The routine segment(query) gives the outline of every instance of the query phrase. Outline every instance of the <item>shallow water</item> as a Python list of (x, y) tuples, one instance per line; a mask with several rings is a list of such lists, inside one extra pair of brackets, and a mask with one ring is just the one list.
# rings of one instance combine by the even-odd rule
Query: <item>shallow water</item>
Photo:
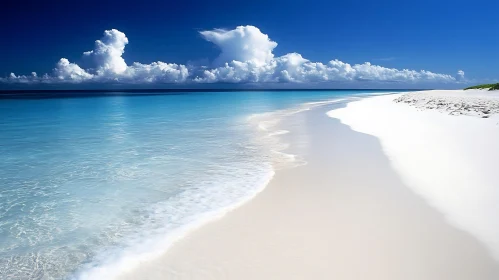
[(296, 160), (291, 156), (278, 156), (278, 144), (268, 139), (269, 134), (283, 133), (278, 131), (266, 131), (254, 115), (296, 107), (303, 103), (335, 99), (362, 93), (378, 93), (371, 91), (286, 91), (282, 92), (200, 92), (147, 96), (119, 94), (105, 95), (94, 94), (85, 98), (41, 98), (0, 99), (0, 279), (64, 279), (71, 278), (108, 279), (120, 270), (165, 251), (170, 243), (188, 230), (252, 197), (265, 186), (272, 176), (275, 167)]

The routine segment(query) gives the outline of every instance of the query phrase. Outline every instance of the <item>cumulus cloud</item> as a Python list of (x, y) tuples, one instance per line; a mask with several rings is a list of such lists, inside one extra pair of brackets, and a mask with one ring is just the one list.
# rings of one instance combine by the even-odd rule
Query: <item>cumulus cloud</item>
[(158, 61), (150, 64), (144, 64), (137, 62), (128, 65), (122, 56), (129, 41), (125, 34), (115, 29), (105, 31), (103, 36), (100, 40), (96, 40), (94, 49), (83, 53), (83, 57), (92, 58), (95, 68), (84, 69), (64, 58), (60, 59), (51, 73), (39, 76), (35, 73), (28, 75), (16, 75), (12, 73), (9, 77), (0, 78), (0, 82), (15, 83), (81, 83), (85, 82), (104, 83), (133, 83), (138, 84), (161, 83), (306, 83), (333, 82), (353, 82), (357, 83), (365, 81), (411, 83), (427, 82), (436, 83), (453, 83), (464, 81), (464, 72), (460, 69), (456, 76), (431, 72), (424, 70), (417, 70), (388, 68), (366, 62), (362, 64), (351, 64), (335, 59), (328, 62), (313, 62), (303, 57), (298, 53), (289, 53), (285, 55), (276, 57), (273, 52), (278, 45), (256, 27), (252, 26), (240, 26), (232, 30), (217, 29), (200, 32), (201, 36), (206, 40), (216, 45), (220, 50), (220, 54), (213, 62), (214, 67), (199, 65), (185, 65)]
[[(93, 75), (88, 73), (78, 65), (74, 63), (70, 63), (68, 59), (62, 57), (57, 64), (55, 69), (53, 70), (54, 78), (55, 78), (61, 81), (66, 81), (81, 82), (93, 78)], [(36, 77), (36, 73), (35, 74)]]
[(262, 33), (257, 27), (251, 26), (240, 26), (233, 30), (216, 29), (211, 31), (201, 31), (200, 33), (204, 39), (213, 43), (220, 48), (221, 52), (220, 56), (215, 60), (215, 64), (222, 65), (227, 62), (237, 61), (246, 62), (250, 62), (260, 66), (270, 62), (274, 56), (272, 52), (277, 45), (277, 43), (269, 39), (268, 35)]
[(186, 66), (158, 61), (148, 64), (135, 63), (131, 66), (126, 69), (123, 76), (127, 78), (128, 80), (141, 83), (156, 83), (154, 82), (163, 83), (177, 83), (186, 82), (189, 72)]
[(6, 83), (15, 83), (26, 84), (31, 83), (40, 79), (37, 74), (36, 72), (32, 72), (31, 75), (27, 76), (28, 75), (17, 75), (13, 73), (9, 73), (11, 74), (7, 77), (5, 78), (0, 78), (0, 81)]
[(457, 79), (450, 75), (435, 73), (423, 70), (419, 71), (404, 69), (402, 70), (374, 65), (368, 62), (361, 64), (352, 65), (338, 60), (333, 60), (325, 64), (318, 62), (311, 62), (305, 59), (300, 54), (292, 53), (277, 58), (264, 65), (258, 65), (250, 61), (245, 62), (233, 61), (215, 69), (205, 70), (201, 76), (195, 79), (196, 82), (230, 82), (234, 83), (247, 82), (257, 83), (260, 82), (272, 82), (276, 83), (283, 82), (305, 83), (310, 82), (359, 81), (404, 82), (416, 82), (420, 81), (431, 82), (455, 82)]
[(460, 69), (457, 73), (457, 75), (456, 79), (459, 81), (464, 81), (465, 79), (465, 72), (461, 70)]
[(106, 30), (102, 39), (95, 41), (95, 48), (91, 51), (84, 52), (84, 55), (93, 57), (97, 65), (97, 75), (101, 76), (109, 74), (120, 74), (126, 71), (127, 65), (125, 61), (122, 57), (125, 47), (128, 43), (128, 39), (125, 34), (115, 29), (110, 30)]
[(212, 42), (220, 48), (221, 54), (215, 61), (219, 67), (204, 70), (202, 74), (196, 77), (193, 81), (200, 82), (262, 83), (269, 82), (277, 83), (288, 82), (300, 83), (315, 82), (356, 81), (416, 82), (420, 81), (433, 82), (455, 82), (456, 78), (446, 74), (439, 74), (424, 70), (418, 71), (406, 69), (401, 70), (374, 65), (368, 62), (354, 65), (337, 60), (332, 60), (327, 63), (317, 62), (312, 62), (304, 58), (298, 53), (290, 53), (276, 58), (272, 52), (277, 45), (267, 35), (262, 33), (258, 28), (251, 26), (240, 26), (233, 30), (218, 29), (211, 31), (204, 31), (200, 32), (205, 39)]
[(125, 47), (128, 43), (128, 39), (124, 33), (114, 29), (105, 31), (103, 36), (100, 40), (96, 40), (94, 49), (83, 53), (84, 57), (92, 59), (95, 67), (90, 69), (84, 69), (75, 63), (71, 63), (67, 58), (61, 58), (56, 65), (51, 74), (46, 74), (40, 77), (34, 72), (29, 76), (11, 74), (6, 78), (0, 78), (0, 82), (13, 83), (80, 83), (84, 82), (105, 83), (113, 82), (124, 83), (177, 83), (186, 82), (189, 72), (186, 66), (158, 61), (150, 64), (142, 64), (137, 62), (127, 66), (127, 64), (122, 56), (125, 51)]

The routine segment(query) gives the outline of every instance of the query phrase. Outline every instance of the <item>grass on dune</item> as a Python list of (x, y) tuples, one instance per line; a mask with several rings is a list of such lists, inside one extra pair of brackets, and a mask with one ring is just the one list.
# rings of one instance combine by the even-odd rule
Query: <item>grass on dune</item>
[(463, 90), (476, 89), (489, 89), (489, 91), (498, 90), (499, 90), (499, 83), (495, 83), (497, 84), (485, 84), (474, 86), (468, 87)]

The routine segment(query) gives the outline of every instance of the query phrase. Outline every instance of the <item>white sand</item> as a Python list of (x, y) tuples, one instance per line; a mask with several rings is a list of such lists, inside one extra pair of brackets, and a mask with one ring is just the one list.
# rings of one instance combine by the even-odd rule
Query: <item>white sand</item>
[(426, 91), (409, 93), (401, 95), (399, 98), (395, 99), (395, 102), (407, 103), (420, 109), (426, 110), (430, 109), (435, 110), (453, 115), (462, 115), (477, 116), (485, 118), (495, 114), (499, 114), (499, 91), (471, 90), (464, 91), (462, 90), (453, 90), (441, 91)]
[[(355, 132), (326, 115), (331, 105), (294, 114), (277, 129), (288, 130), (289, 134), (279, 135), (292, 145), (286, 152), (298, 153), (309, 163), (294, 168), (279, 170), (267, 188), (254, 199), (223, 217), (193, 232), (173, 245), (169, 251), (159, 259), (143, 263), (140, 268), (124, 275), (120, 279), (235, 279), (239, 280), (270, 279), (407, 280), (490, 280), (499, 279), (499, 267), (485, 247), (473, 236), (446, 223), (445, 217), (404, 185), (384, 154), (378, 141), (375, 137)], [(354, 105), (342, 113), (347, 120)], [(394, 97), (388, 97), (370, 100), (388, 100)]]
[(492, 113), (499, 113), (499, 94), (486, 91), (427, 91), (406, 94), (376, 97), (350, 103), (346, 108), (330, 111), (328, 116), (339, 119), (356, 131), (375, 136), (379, 139), (385, 153), (390, 159), (391, 163), (406, 185), (430, 202), (432, 206), (442, 212), (452, 224), (472, 234), (486, 245), (496, 258), (499, 258), (499, 117)]

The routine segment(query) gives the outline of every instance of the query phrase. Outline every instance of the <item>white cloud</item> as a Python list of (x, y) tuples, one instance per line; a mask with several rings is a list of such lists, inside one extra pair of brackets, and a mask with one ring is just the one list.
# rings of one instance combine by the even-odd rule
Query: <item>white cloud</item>
[(189, 74), (187, 67), (185, 65), (181, 65), (166, 63), (159, 61), (148, 64), (135, 63), (131, 66), (123, 73), (125, 78), (135, 82), (144, 83), (152, 83), (156, 82), (171, 83), (176, 83), (185, 82)]
[(257, 28), (252, 26), (240, 26), (233, 30), (227, 30), (217, 29), (213, 31), (202, 31), (201, 35), (207, 40), (217, 45), (221, 50), (221, 54), (216, 60), (216, 64), (222, 66), (204, 71), (201, 75), (195, 78), (195, 82), (228, 82), (237, 83), (246, 82), (250, 83), (267, 82), (287, 82), (304, 83), (308, 82), (363, 81), (415, 82), (421, 81), (434, 82), (455, 82), (456, 78), (445, 74), (439, 74), (424, 70), (418, 71), (405, 69), (401, 70), (374, 65), (368, 62), (361, 64), (352, 65), (338, 60), (333, 60), (326, 64), (319, 62), (312, 62), (304, 58), (298, 53), (291, 53), (275, 58), (272, 52), (277, 45)]
[[(55, 69), (53, 70), (55, 78), (62, 81), (66, 81), (81, 82), (92, 78), (94, 76), (88, 73), (78, 65), (73, 63), (70, 63), (68, 59), (62, 57), (57, 64)], [(33, 72), (35, 77), (37, 74)]]
[(5, 78), (0, 78), (0, 82), (9, 83), (15, 83), (28, 84), (33, 82), (34, 81), (39, 80), (39, 78), (36, 72), (32, 72), (30, 76), (22, 75), (17, 75), (13, 73), (9, 73), (11, 74), (7, 77)]
[(266, 64), (262, 65), (258, 65), (250, 61), (246, 62), (234, 61), (226, 64), (222, 67), (204, 71), (202, 76), (196, 78), (196, 82), (230, 82), (234, 83), (247, 82), (293, 82), (297, 83), (318, 82), (352, 81), (412, 82), (455, 82), (457, 79), (449, 75), (435, 73), (423, 70), (419, 71), (405, 69), (401, 70), (374, 65), (368, 62), (361, 64), (352, 65), (338, 60), (333, 60), (326, 64), (319, 62), (311, 62), (303, 58), (300, 54), (295, 53), (291, 53), (272, 60)]
[(215, 65), (222, 65), (227, 62), (237, 61), (246, 62), (251, 62), (259, 66), (263, 65), (270, 62), (274, 56), (272, 52), (277, 45), (277, 43), (269, 39), (268, 35), (264, 34), (255, 26), (239, 26), (233, 30), (216, 29), (211, 31), (201, 31), (200, 33), (204, 39), (213, 43), (219, 47), (221, 51), (220, 56), (215, 61)]
[(97, 75), (100, 76), (118, 74), (125, 72), (127, 68), (127, 65), (125, 61), (122, 57), (125, 47), (128, 43), (128, 39), (125, 34), (115, 29), (110, 30), (106, 30), (102, 39), (95, 41), (95, 46), (94, 50), (85, 52), (84, 55), (93, 57), (97, 65)]
[(459, 81), (464, 81), (465, 79), (465, 72), (461, 70), (460, 69), (457, 73), (457, 75), (456, 79)]
[(84, 69), (62, 57), (51, 74), (46, 74), (41, 77), (34, 73), (28, 76), (12, 74), (5, 78), (0, 78), (0, 82), (15, 83), (80, 83), (85, 82), (110, 83), (133, 83), (137, 84), (160, 83), (215, 83), (219, 82), (232, 83), (307, 83), (330, 82), (346, 82), (359, 83), (363, 81), (411, 83), (454, 83), (464, 81), (464, 72), (460, 69), (456, 76), (436, 73), (424, 70), (394, 69), (372, 64), (368, 62), (354, 65), (337, 60), (332, 60), (326, 63), (310, 61), (298, 53), (290, 53), (276, 58), (273, 51), (277, 44), (255, 26), (240, 26), (232, 30), (218, 29), (200, 32), (203, 38), (215, 44), (220, 50), (220, 54), (214, 61), (215, 68), (197, 65), (186, 66), (181, 64), (168, 63), (159, 61), (150, 64), (134, 63), (128, 66), (122, 56), (129, 41), (125, 34), (115, 29), (105, 31), (103, 37), (95, 42), (94, 50), (83, 53), (85, 57), (92, 57), (96, 68)]

